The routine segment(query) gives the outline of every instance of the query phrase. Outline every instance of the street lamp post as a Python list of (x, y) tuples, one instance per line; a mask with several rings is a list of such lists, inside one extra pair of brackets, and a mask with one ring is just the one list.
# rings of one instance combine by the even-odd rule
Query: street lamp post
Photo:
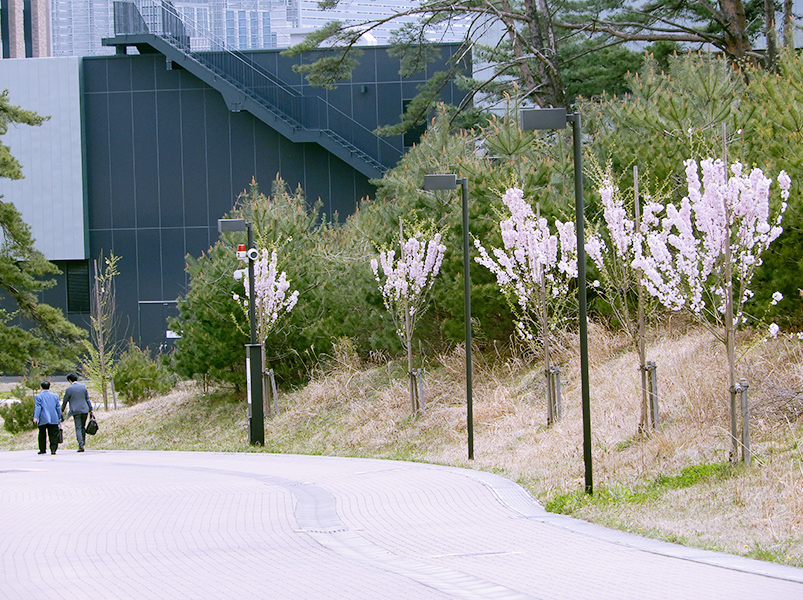
[(467, 178), (459, 178), (454, 174), (429, 174), (424, 176), (424, 190), (444, 190), (455, 189), (459, 184), (462, 188), (462, 213), (464, 292), (465, 349), (466, 355), (466, 391), (468, 446), (468, 460), (474, 460), (473, 429), (472, 374), (472, 350), (471, 317), (470, 270), (469, 245), (468, 192)]
[(578, 265), (579, 309), (580, 313), (579, 322), (581, 365), (583, 437), (585, 476), (585, 491), (589, 494), (593, 493), (590, 416), (590, 398), (587, 323), (586, 262), (584, 243), (584, 215), (581, 128), (581, 118), (579, 113), (567, 114), (566, 108), (549, 108), (547, 109), (525, 109), (521, 111), (521, 125), (523, 130), (564, 129), (568, 121), (572, 123), (573, 145), (575, 201)]
[(243, 218), (234, 219), (218, 219), (218, 228), (219, 232), (247, 231), (247, 250), (249, 285), (249, 305), (250, 343), (246, 345), (246, 364), (249, 430), (249, 442), (253, 445), (264, 445), (264, 425), (262, 373), (262, 345), (257, 343), (254, 262), (258, 254), (254, 246), (252, 224)]

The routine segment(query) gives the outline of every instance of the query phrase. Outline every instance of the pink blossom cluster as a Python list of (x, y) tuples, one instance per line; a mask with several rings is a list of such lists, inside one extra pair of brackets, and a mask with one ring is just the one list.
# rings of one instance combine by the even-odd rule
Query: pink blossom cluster
[[(276, 249), (269, 251), (263, 248), (260, 252), (260, 258), (254, 262), (254, 286), (258, 336), (261, 341), (265, 340), (282, 313), (288, 313), (297, 305), (299, 291), (294, 291), (288, 295), (287, 293), (290, 285), (285, 272), (279, 273), (277, 268), (278, 260), (278, 254)], [(247, 277), (243, 279), (246, 293), (242, 304), (247, 313), (250, 286)]]
[[(630, 219), (622, 198), (615, 192), (619, 191), (610, 179), (605, 179), (599, 190), (603, 205), (603, 215), (614, 250), (620, 259), (626, 259), (634, 241), (634, 234), (635, 226), (634, 221)], [(589, 241), (593, 240), (590, 249), (594, 250), (596, 257), (590, 251), (589, 253), (596, 262), (601, 261), (602, 241), (594, 236), (590, 236)]]
[[(733, 296), (737, 303), (736, 318), (740, 319), (740, 305), (753, 294), (747, 289), (755, 267), (761, 264), (761, 254), (783, 231), (780, 224), (788, 200), (791, 180), (783, 170), (777, 178), (783, 202), (775, 218), (770, 219), (770, 181), (758, 167), (745, 174), (741, 163), (733, 163), (729, 178), (723, 161), (709, 158), (698, 164), (693, 158), (685, 162), (687, 194), (678, 205), (649, 203), (645, 206), (642, 224), (643, 239), (634, 238), (634, 259), (631, 266), (642, 270), (644, 287), (666, 306), (675, 310), (685, 308), (699, 316), (707, 307), (720, 313), (725, 311), (725, 298), (728, 290), (736, 281), (741, 288)], [(730, 248), (733, 281), (725, 281), (725, 254)]]
[[(637, 317), (633, 315), (634, 306), (630, 303), (631, 294), (640, 278), (640, 274), (637, 270), (638, 262), (633, 259), (643, 258), (642, 248), (644, 243), (644, 236), (637, 232), (635, 217), (628, 210), (618, 187), (614, 182), (609, 172), (602, 176), (599, 191), (603, 207), (603, 218), (602, 225), (607, 236), (592, 230), (586, 234), (585, 248), (587, 256), (595, 263), (602, 281), (596, 280), (592, 283), (608, 301), (617, 318), (635, 334), (635, 325)], [(643, 210), (642, 225), (647, 224), (651, 227), (660, 226), (660, 220), (657, 215), (663, 211), (663, 205), (651, 201), (648, 194)], [(656, 247), (654, 255), (658, 261), (671, 261), (671, 254), (664, 245)]]
[(418, 232), (402, 244), (400, 257), (397, 261), (395, 249), (379, 253), (379, 259), (374, 258), (369, 262), (382, 294), (385, 306), (394, 316), (400, 336), (404, 339), (400, 321), (405, 318), (405, 310), (409, 311), (409, 316), (414, 319), (418, 314), (426, 298), (426, 294), (432, 286), (439, 272), (446, 249), (441, 242), (441, 233), (436, 233), (429, 240), (424, 232)]
[[(539, 309), (542, 289), (548, 299), (568, 296), (570, 279), (577, 277), (577, 242), (574, 223), (555, 221), (556, 235), (550, 231), (547, 219), (535, 215), (522, 190), (518, 188), (509, 188), (501, 199), (510, 212), (510, 217), (500, 222), (503, 248), (492, 248), (492, 255), (483, 246), (479, 239), (474, 242), (479, 254), (474, 260), (490, 270), (496, 277), (498, 286), (505, 295), (514, 311), (531, 324), (531, 318), (525, 318), (526, 313)], [(529, 340), (533, 339), (533, 335), (522, 321), (517, 324), (520, 335)]]

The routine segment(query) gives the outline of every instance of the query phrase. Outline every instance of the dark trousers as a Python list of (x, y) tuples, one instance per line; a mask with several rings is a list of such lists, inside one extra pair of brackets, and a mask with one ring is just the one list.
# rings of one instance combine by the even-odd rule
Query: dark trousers
[(81, 414), (75, 414), (73, 415), (75, 427), (75, 431), (76, 439), (79, 445), (79, 449), (84, 447), (86, 438), (85, 428), (87, 420), (88, 415), (86, 412)]
[(51, 453), (55, 453), (58, 447), (59, 428), (58, 424), (39, 425), (39, 437), (38, 435), (39, 450), (42, 454), (46, 452), (46, 447), (47, 437), (49, 437)]

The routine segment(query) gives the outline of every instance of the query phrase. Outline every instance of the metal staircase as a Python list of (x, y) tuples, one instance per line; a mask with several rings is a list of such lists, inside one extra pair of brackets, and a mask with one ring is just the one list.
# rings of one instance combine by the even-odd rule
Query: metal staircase
[(197, 35), (201, 30), (195, 23), (186, 23), (169, 0), (128, 0), (114, 2), (115, 37), (102, 40), (104, 45), (117, 47), (136, 46), (140, 53), (158, 52), (220, 92), (230, 111), (247, 111), (293, 142), (318, 144), (369, 178), (379, 178), (399, 160), (400, 150), (318, 96), (302, 94), (255, 62), (247, 53), (228, 49), (223, 41), (215, 39), (211, 32), (203, 31), (203, 50), (192, 48), (190, 32)]

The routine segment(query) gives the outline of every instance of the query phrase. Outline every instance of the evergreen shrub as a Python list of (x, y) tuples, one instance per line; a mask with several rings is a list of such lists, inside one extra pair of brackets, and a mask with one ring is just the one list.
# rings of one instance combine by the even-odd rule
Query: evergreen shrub
[(9, 433), (16, 434), (35, 429), (37, 426), (33, 423), (34, 407), (34, 397), (28, 396), (20, 401), (9, 404), (0, 405), (0, 418), (2, 418), (4, 427)]
[(140, 349), (134, 342), (130, 340), (128, 349), (122, 355), (115, 370), (114, 381), (115, 388), (125, 399), (130, 405), (160, 394), (167, 394), (172, 388), (176, 380), (171, 372), (152, 358), (147, 350)]

